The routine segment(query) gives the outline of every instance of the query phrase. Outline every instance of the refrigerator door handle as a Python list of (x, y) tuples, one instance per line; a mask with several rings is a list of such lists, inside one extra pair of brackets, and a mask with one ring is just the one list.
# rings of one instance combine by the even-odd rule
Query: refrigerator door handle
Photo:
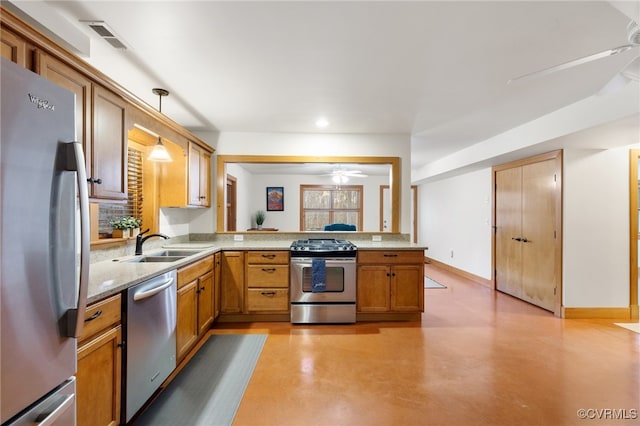
[(87, 180), (84, 159), (84, 155), (81, 143), (77, 142), (67, 143), (67, 170), (76, 172), (79, 201), (80, 227), (80, 271), (77, 308), (67, 310), (67, 324), (66, 337), (79, 337), (83, 330), (87, 301), (89, 278), (90, 233), (89, 203), (88, 198)]
[(60, 405), (57, 406), (53, 411), (49, 411), (42, 414), (35, 419), (35, 424), (39, 426), (48, 426), (55, 425), (56, 421), (69, 409), (73, 407), (74, 402), (75, 398), (75, 394), (71, 394), (66, 396)]

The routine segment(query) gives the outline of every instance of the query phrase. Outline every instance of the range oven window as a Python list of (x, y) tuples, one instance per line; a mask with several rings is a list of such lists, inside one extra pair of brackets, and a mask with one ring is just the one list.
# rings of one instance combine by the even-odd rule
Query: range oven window
[[(321, 293), (336, 292), (344, 292), (344, 268), (339, 266), (326, 266), (326, 288)], [(312, 293), (312, 269), (310, 265), (309, 267), (303, 267), (302, 270), (303, 275), (302, 278), (302, 289), (304, 293)]]

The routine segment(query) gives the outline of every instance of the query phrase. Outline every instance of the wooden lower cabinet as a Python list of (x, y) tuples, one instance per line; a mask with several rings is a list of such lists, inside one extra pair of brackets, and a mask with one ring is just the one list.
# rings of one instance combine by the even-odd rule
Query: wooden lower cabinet
[(103, 301), (93, 304), (86, 309), (84, 333), (78, 338), (77, 389), (77, 426), (91, 426), (118, 425), (120, 421), (122, 355), (121, 302), (120, 294)]
[(214, 318), (214, 254), (178, 270), (177, 297), (176, 355), (178, 363), (182, 360), (198, 341), (210, 328)]
[(358, 254), (357, 281), (357, 313), (419, 313), (424, 311), (424, 255), (422, 250), (394, 251), (370, 251), (360, 250)]
[(222, 253), (221, 264), (221, 314), (236, 314), (243, 313), (244, 309), (244, 261), (245, 253), (241, 251), (226, 251)]
[(289, 313), (289, 251), (251, 251), (246, 254), (245, 274), (247, 293), (246, 313)]

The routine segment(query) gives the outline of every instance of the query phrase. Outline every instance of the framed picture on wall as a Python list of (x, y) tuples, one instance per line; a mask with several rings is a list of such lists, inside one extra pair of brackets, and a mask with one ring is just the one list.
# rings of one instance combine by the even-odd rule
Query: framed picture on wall
[(267, 211), (284, 211), (284, 187), (266, 187), (266, 195)]

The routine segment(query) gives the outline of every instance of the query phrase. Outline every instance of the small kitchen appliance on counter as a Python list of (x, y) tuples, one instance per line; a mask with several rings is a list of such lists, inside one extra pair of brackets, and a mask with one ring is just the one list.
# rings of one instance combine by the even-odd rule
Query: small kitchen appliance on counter
[(328, 239), (309, 239), (294, 241), (290, 247), (290, 273), (291, 323), (356, 323), (356, 263), (357, 247), (352, 243), (346, 240)]

